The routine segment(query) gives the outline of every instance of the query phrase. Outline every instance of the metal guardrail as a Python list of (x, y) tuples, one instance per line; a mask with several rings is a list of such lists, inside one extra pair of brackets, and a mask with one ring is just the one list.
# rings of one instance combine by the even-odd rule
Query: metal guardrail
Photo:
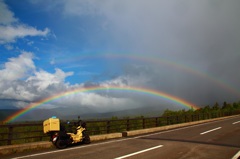
[[(109, 134), (108, 133), (120, 132), (134, 130), (149, 128), (162, 126), (189, 122), (202, 120), (227, 116), (233, 115), (240, 114), (240, 110), (235, 112), (219, 112), (215, 113), (193, 114), (186, 114), (173, 116), (150, 117), (146, 118), (142, 117), (130, 119), (131, 118), (121, 119), (97, 120), (86, 121), (87, 125), (87, 130), (90, 135)], [(7, 145), (26, 143), (30, 142), (45, 141), (49, 140), (49, 137), (43, 133), (43, 127), (42, 122), (33, 122), (35, 123), (14, 124), (10, 124), (0, 125), (0, 146)], [(74, 129), (74, 124), (67, 124), (63, 121), (62, 123), (65, 125), (66, 129), (70, 132)]]

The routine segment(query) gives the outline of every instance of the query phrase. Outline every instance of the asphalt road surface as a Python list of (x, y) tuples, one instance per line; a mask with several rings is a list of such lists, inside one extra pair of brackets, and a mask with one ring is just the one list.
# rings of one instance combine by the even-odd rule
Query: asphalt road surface
[(140, 158), (149, 159), (233, 159), (231, 158), (237, 159), (240, 154), (240, 116), (222, 120), (203, 124), (186, 127), (139, 136), (122, 138), (121, 139), (109, 140), (101, 142), (94, 142), (88, 145), (81, 145), (69, 147), (69, 148), (60, 150), (54, 149), (43, 152), (38, 152), (26, 154), (17, 154), (14, 156), (7, 156), (17, 159), (82, 159), (142, 159)]

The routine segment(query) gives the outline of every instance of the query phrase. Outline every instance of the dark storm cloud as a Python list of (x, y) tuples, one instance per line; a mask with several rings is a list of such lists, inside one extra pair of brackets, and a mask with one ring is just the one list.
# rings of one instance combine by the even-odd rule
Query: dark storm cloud
[[(151, 87), (158, 88), (197, 103), (212, 103), (218, 100), (229, 100), (233, 101), (239, 99), (239, 93), (229, 91), (226, 87), (230, 87), (236, 90), (240, 87), (239, 81), (240, 79), (240, 74), (238, 70), (240, 67), (239, 59), (240, 61), (240, 30), (239, 32), (240, 24), (240, 1), (194, 1), (185, 0), (181, 1), (162, 1), (140, 2), (134, 1), (135, 3), (127, 1), (122, 2), (122, 13), (108, 15), (115, 23), (117, 29), (123, 32), (128, 32), (127, 37), (117, 36), (123, 42), (131, 43), (132, 47), (128, 48), (135, 52), (139, 52), (150, 57), (160, 58), (165, 58), (171, 61), (193, 69), (193, 73), (186, 72), (182, 70), (151, 64), (152, 68), (147, 72), (144, 70), (129, 68), (128, 74), (136, 75), (136, 72), (140, 72), (150, 79), (148, 83)], [(198, 73), (194, 73), (194, 70), (205, 75), (205, 78)], [(221, 80), (221, 85), (217, 82)]]

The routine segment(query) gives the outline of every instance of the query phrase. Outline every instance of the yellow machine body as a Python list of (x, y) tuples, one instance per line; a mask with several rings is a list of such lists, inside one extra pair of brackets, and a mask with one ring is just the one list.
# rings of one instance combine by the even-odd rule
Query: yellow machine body
[(74, 133), (66, 133), (70, 135), (73, 141), (73, 143), (77, 143), (82, 141), (83, 140), (83, 136), (82, 132), (86, 129), (84, 128), (79, 126), (77, 129), (77, 133), (76, 134)]
[(60, 120), (57, 118), (50, 118), (46, 120), (43, 122), (43, 129), (44, 133), (47, 133), (53, 131), (59, 131), (60, 129)]

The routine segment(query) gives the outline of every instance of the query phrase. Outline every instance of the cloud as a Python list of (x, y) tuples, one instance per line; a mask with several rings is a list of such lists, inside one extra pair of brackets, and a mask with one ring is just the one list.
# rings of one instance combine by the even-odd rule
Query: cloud
[(0, 16), (0, 44), (14, 43), (17, 39), (26, 37), (27, 36), (41, 36), (45, 37), (50, 33), (50, 29), (46, 28), (43, 30), (39, 30), (31, 26), (29, 26), (20, 22), (19, 21), (19, 20), (15, 18), (13, 13), (9, 10), (6, 4), (1, 0), (0, 3), (0, 15), (4, 15), (5, 16)]
[(50, 30), (47, 28), (46, 28), (42, 31), (35, 28), (29, 26), (23, 25), (12, 26), (8, 25), (9, 26), (0, 26), (0, 44), (11, 43), (15, 42), (17, 38), (23, 38), (27, 36), (47, 36), (49, 34)]
[(22, 52), (18, 57), (14, 57), (9, 59), (9, 61), (4, 64), (3, 69), (0, 70), (0, 76), (1, 74), (0, 83), (0, 91), (1, 91), (0, 95), (0, 99), (4, 99), (23, 100), (31, 99), (34, 95), (27, 91), (26, 90), (27, 85), (23, 82), (25, 78), (26, 78), (35, 71), (36, 68), (32, 59), (34, 57), (32, 53), (28, 52)]
[[(67, 82), (66, 83), (66, 78), (73, 75), (73, 72), (65, 72), (58, 68), (55, 69), (55, 72), (51, 73), (44, 70), (38, 70), (35, 65), (34, 60), (34, 54), (30, 52), (23, 52), (17, 57), (9, 58), (9, 61), (5, 63), (3, 69), (0, 70), (0, 74), (2, 78), (0, 80), (0, 102), (7, 104), (0, 107), (4, 108), (8, 107), (10, 108), (14, 107), (23, 108), (30, 104), (43, 99), (48, 98), (54, 95), (61, 93), (70, 91), (74, 89), (78, 89), (87, 87), (93, 85), (103, 86), (107, 88), (112, 85), (119, 86), (127, 86), (126, 80), (131, 81), (125, 77), (120, 77), (110, 80), (99, 83), (94, 83), (90, 84), (82, 83), (71, 85)], [(127, 109), (141, 106), (142, 104), (136, 100), (129, 98), (128, 93), (121, 94), (116, 94), (106, 91), (101, 92), (91, 92), (79, 93), (64, 97), (50, 103), (42, 105), (41, 108), (67, 107), (69, 109), (73, 107), (86, 106), (95, 110), (99, 112), (106, 112), (110, 111)]]
[[(146, 56), (146, 62), (138, 66), (130, 64), (123, 66), (123, 75), (105, 82), (107, 83), (120, 84), (127, 83), (128, 85), (143, 86), (163, 91), (168, 93), (190, 101), (198, 105), (213, 104), (217, 101), (222, 103), (224, 100), (231, 101), (238, 101), (240, 84), (239, 86), (240, 75), (238, 69), (240, 66), (239, 62), (240, 38), (240, 21), (238, 17), (240, 13), (239, 7), (240, 1), (233, 1), (229, 2), (216, 0), (210, 1), (206, 0), (200, 1), (180, 0), (167, 1), (169, 0), (158, 0), (144, 1), (134, 0), (130, 1), (126, 0), (118, 1), (105, 0), (100, 2), (92, 1), (82, 5), (83, 1), (79, 2), (75, 1), (64, 1), (64, 16), (77, 17), (92, 17), (97, 18), (96, 25), (103, 24), (109, 24), (104, 27), (113, 36), (108, 42), (113, 48), (114, 52), (123, 49), (135, 56)], [(169, 60), (172, 65), (164, 65), (161, 61), (164, 59)], [(160, 62), (153, 63), (147, 61), (148, 57)], [(183, 64), (186, 69), (180, 69)], [(105, 40), (103, 36), (101, 40)]]
[(16, 58), (14, 57), (9, 59), (9, 61), (4, 64), (4, 69), (0, 70), (1, 77), (0, 80), (0, 84), (3, 85), (4, 85), (4, 82), (11, 82), (15, 80), (26, 78), (29, 74), (35, 71), (35, 66), (32, 60), (33, 56), (34, 55), (30, 52), (23, 52)]
[[(55, 72), (51, 73), (44, 70), (38, 70), (34, 63), (34, 54), (30, 52), (23, 52), (17, 57), (9, 58), (9, 61), (5, 63), (3, 69), (0, 70), (0, 74), (2, 78), (0, 78), (0, 101), (6, 104), (1, 106), (3, 108), (10, 108), (14, 107), (23, 108), (30, 104), (42, 99), (61, 93), (73, 90), (74, 89), (83, 88), (87, 86), (82, 83), (82, 84), (71, 85), (65, 81), (67, 77), (71, 76), (75, 73), (71, 72), (65, 72), (58, 68), (55, 69)], [(88, 93), (80, 93), (65, 97), (47, 104), (43, 105), (42, 108), (65, 107), (71, 108), (81, 106), (87, 106), (92, 108), (97, 111), (102, 112), (115, 110), (119, 110), (132, 107), (136, 107), (137, 103), (132, 100), (125, 97), (118, 97), (107, 93), (98, 93), (90, 92)], [(107, 86), (115, 83), (115, 85), (122, 85), (120, 81), (118, 82), (113, 82), (109, 81), (98, 84), (99, 85)]]
[(70, 109), (75, 107), (76, 108), (81, 107), (85, 107), (85, 106), (97, 112), (106, 112), (117, 111), (121, 110), (134, 108), (142, 106), (141, 105), (141, 104), (133, 99), (125, 97), (115, 97), (109, 93), (109, 97), (105, 94), (92, 92), (86, 93), (87, 92), (83, 93), (79, 93), (69, 96), (64, 97), (59, 99), (59, 100), (53, 102), (56, 106), (61, 107), (69, 108)]
[(16, 103), (16, 100), (23, 101), (27, 101), (31, 102), (45, 97), (53, 93), (60, 91), (67, 90), (68, 84), (64, 81), (66, 77), (71, 76), (74, 72), (63, 72), (62, 70), (58, 69), (55, 70), (55, 73), (51, 74), (43, 70), (37, 71), (36, 67), (33, 60), (34, 56), (32, 52), (23, 52), (17, 57), (9, 58), (9, 61), (5, 63), (0, 71), (1, 78), (0, 79), (0, 99), (13, 99)]
[(69, 76), (73, 75), (73, 72), (68, 72), (66, 73), (59, 69), (55, 69), (55, 73), (53, 74), (50, 73), (43, 70), (39, 71), (40, 72), (35, 72), (34, 76), (30, 76), (26, 81), (27, 83), (31, 83), (31, 87), (32, 86), (38, 89), (36, 90), (39, 92), (46, 90), (49, 87), (53, 85), (55, 85), (64, 84), (65, 78)]
[(5, 16), (0, 16), (0, 24), (3, 25), (7, 25), (18, 21), (19, 20), (14, 17), (14, 13), (10, 11), (8, 7), (4, 2), (3, 0), (0, 0), (0, 15), (4, 15)]
[[(136, 0), (128, 1), (129, 0), (116, 1), (106, 0), (102, 1), (94, 0), (89, 1), (75, 0), (69, 1), (61, 0), (50, 6), (52, 7), (49, 11), (53, 10), (57, 6), (61, 8), (61, 15), (65, 17), (74, 17), (76, 21), (80, 18), (92, 17), (90, 18), (96, 21), (92, 22), (97, 26), (104, 26), (101, 31), (107, 30), (107, 34), (111, 35), (108, 42), (104, 42), (109, 44), (109, 48), (113, 48), (114, 51), (120, 48), (130, 52), (134, 52), (152, 55), (169, 58), (171, 60), (175, 60), (181, 63), (186, 63), (190, 65), (194, 65), (198, 68), (204, 65), (211, 67), (210, 69), (217, 69), (211, 64), (215, 62), (218, 68), (220, 64), (225, 58), (229, 62), (236, 57), (239, 49), (240, 34), (239, 30), (240, 26), (240, 21), (238, 17), (240, 13), (238, 6), (240, 2), (236, 1), (229, 2), (214, 0), (193, 1), (185, 0), (174, 0), (170, 1), (166, 0), (152, 0), (148, 2)], [(91, 39), (99, 39), (99, 41), (105, 41), (104, 36), (96, 35)], [(219, 70), (224, 69), (219, 67)]]
[[(152, 86), (157, 85), (161, 88), (167, 89), (170, 92), (174, 92), (181, 96), (183, 92), (191, 91), (191, 87), (194, 86), (195, 90), (201, 90), (202, 94), (212, 94), (219, 98), (225, 96), (217, 91), (220, 86), (216, 84), (218, 80), (223, 81), (223, 85), (228, 85), (239, 89), (239, 83), (235, 81), (240, 80), (240, 75), (238, 69), (240, 65), (237, 59), (239, 59), (240, 41), (240, 22), (239, 18), (240, 12), (239, 7), (240, 1), (233, 1), (229, 2), (216, 0), (209, 1), (209, 0), (196, 1), (184, 0), (181, 1), (177, 0), (155, 0), (147, 1), (131, 0), (113, 1), (109, 0), (101, 1), (94, 0), (86, 2), (74, 0), (72, 1), (62, 1), (64, 16), (77, 17), (83, 18), (86, 17), (93, 17), (98, 19), (97, 24), (107, 24), (108, 33), (110, 32), (112, 38), (108, 41), (109, 45), (114, 46), (113, 51), (124, 48), (128, 52), (133, 52), (150, 57), (168, 59), (168, 60), (193, 69), (193, 73), (189, 74), (182, 71), (179, 73), (177, 69), (173, 70), (171, 68), (160, 65), (162, 68), (155, 68), (160, 66), (158, 65), (150, 64), (151, 69), (148, 74), (144, 69), (139, 69), (128, 66), (132, 71), (127, 73), (133, 77), (137, 72), (141, 72), (147, 76), (144, 77), (139, 75), (139, 80), (149, 78), (149, 81), (153, 81)], [(201, 72), (207, 76), (207, 79), (200, 76)], [(207, 89), (201, 87), (199, 83), (205, 84)], [(200, 98), (197, 94), (195, 99)], [(214, 81), (209, 81), (210, 77)], [(162, 81), (162, 85), (157, 81)], [(101, 40), (105, 40), (103, 36)], [(211, 100), (215, 100), (213, 96)], [(231, 95), (226, 95), (230, 98)]]

